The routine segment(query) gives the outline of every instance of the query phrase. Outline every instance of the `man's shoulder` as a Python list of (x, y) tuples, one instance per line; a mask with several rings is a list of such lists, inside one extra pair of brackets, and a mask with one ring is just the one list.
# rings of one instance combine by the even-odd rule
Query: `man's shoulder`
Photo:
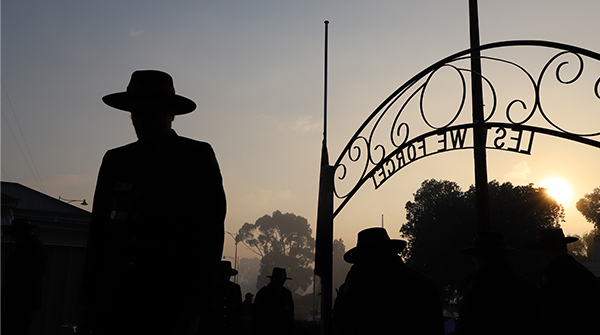
[(173, 140), (176, 147), (182, 148), (182, 149), (205, 150), (212, 150), (212, 146), (207, 142), (205, 142), (186, 137), (180, 136), (176, 136)]
[(586, 277), (593, 278), (595, 282), (595, 276), (583, 265), (576, 260), (570, 255), (563, 255), (558, 257), (547, 265), (542, 271), (542, 275), (549, 280), (553, 279), (560, 280), (572, 280), (575, 278), (580, 278)]
[(135, 142), (129, 143), (118, 147), (112, 148), (106, 151), (105, 156), (107, 156), (127, 154), (136, 148), (139, 144), (137, 141)]
[(230, 289), (234, 289), (240, 291), (241, 291), (241, 286), (239, 284), (229, 281), (228, 280), (227, 285), (228, 285)]
[(258, 290), (256, 294), (256, 298), (257, 297), (264, 295), (265, 295), (268, 290), (267, 286), (264, 286)]
[(571, 255), (565, 254), (557, 257), (548, 264), (543, 270), (545, 272), (562, 272), (571, 271), (580, 267), (580, 263), (575, 260)]
[[(200, 150), (209, 152), (213, 152), (212, 146), (207, 142), (205, 142), (178, 135), (174, 135), (169, 141), (169, 145), (174, 149), (199, 151)], [(126, 155), (139, 148), (144, 145), (138, 141), (136, 141), (122, 146), (110, 149), (106, 153), (106, 155)]]
[(402, 260), (400, 256), (396, 255), (391, 263), (394, 268), (396, 272), (399, 272), (401, 276), (405, 276), (413, 279), (419, 281), (427, 281), (432, 280), (428, 273), (421, 269), (417, 267), (407, 264)]

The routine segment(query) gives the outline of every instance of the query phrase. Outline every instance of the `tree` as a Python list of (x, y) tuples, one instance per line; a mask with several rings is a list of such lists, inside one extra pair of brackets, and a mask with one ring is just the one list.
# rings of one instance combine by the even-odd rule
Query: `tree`
[[(465, 192), (453, 181), (439, 181), (432, 179), (423, 182), (417, 192), (413, 194), (415, 200), (405, 203), (407, 222), (399, 230), (408, 243), (403, 255), (408, 263), (424, 271), (434, 278), (445, 306), (458, 302), (462, 292), (465, 277), (474, 270), (474, 266), (469, 258), (461, 254), (460, 250), (472, 245), (472, 240), (476, 233), (475, 202), (475, 189), (473, 185)], [(525, 251), (525, 246), (536, 239), (538, 230), (544, 228), (559, 227), (564, 218), (564, 209), (541, 188), (536, 188), (531, 184), (524, 186), (514, 186), (510, 183), (499, 184), (496, 180), (489, 183), (490, 219), (491, 229), (504, 233), (508, 245), (523, 250), (518, 257), (510, 260), (515, 267), (535, 279), (543, 263), (540, 254)]]
[(596, 230), (600, 230), (600, 187), (596, 187), (592, 193), (586, 194), (585, 193), (584, 197), (577, 201), (576, 207), (582, 214), (586, 219), (586, 220), (594, 225)]
[(575, 235), (573, 236), (576, 237), (580, 240), (567, 244), (568, 251), (574, 258), (580, 262), (585, 262), (594, 261), (595, 257), (595, 248), (594, 241), (595, 233), (593, 230), (586, 232), (581, 236)]
[(266, 215), (256, 220), (255, 224), (245, 223), (238, 231), (237, 240), (261, 257), (261, 264), (256, 286), (257, 290), (269, 282), (267, 276), (271, 275), (273, 267), (281, 267), (286, 269), (287, 275), (293, 279), (285, 283), (293, 293), (299, 289), (305, 291), (312, 282), (312, 265), (314, 254), (315, 241), (312, 235), (312, 230), (307, 220), (292, 213), (283, 214), (277, 210), (271, 216)]

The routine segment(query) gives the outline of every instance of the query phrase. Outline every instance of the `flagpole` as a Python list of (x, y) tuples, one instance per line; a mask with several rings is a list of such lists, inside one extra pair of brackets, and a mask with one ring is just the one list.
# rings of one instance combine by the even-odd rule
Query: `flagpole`
[(324, 103), (323, 110), (324, 114), (323, 129), (323, 142), (326, 147), (327, 143), (327, 110), (328, 76), (328, 28), (329, 20), (324, 20), (325, 28), (325, 37), (324, 42), (325, 40), (324, 53)]
[(327, 102), (328, 80), (328, 28), (329, 20), (324, 21), (325, 27), (324, 68), (324, 102), (323, 111), (324, 115), (323, 128), (323, 136), (321, 166), (321, 178), (319, 198), (319, 210), (317, 222), (317, 245), (319, 257), (319, 272), (321, 280), (321, 335), (330, 335), (333, 331), (332, 317), (333, 303), (333, 284), (332, 280), (333, 270), (333, 257), (332, 253), (333, 235), (333, 203), (331, 197), (333, 179), (331, 167), (329, 166), (327, 150)]

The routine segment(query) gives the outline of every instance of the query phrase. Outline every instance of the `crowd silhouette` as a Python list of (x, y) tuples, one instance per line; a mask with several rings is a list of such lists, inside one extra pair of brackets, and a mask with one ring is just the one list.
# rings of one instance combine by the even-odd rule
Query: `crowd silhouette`
[(261, 288), (256, 295), (253, 308), (252, 335), (266, 334), (268, 335), (283, 334), (290, 334), (293, 328), (294, 322), (294, 304), (291, 291), (284, 286), (285, 281), (292, 279), (287, 277), (286, 269), (275, 267), (272, 271), (272, 275), (266, 277), (270, 278), (269, 284)]
[(385, 228), (369, 228), (358, 233), (357, 246), (345, 252), (344, 261), (353, 264), (347, 275), (344, 283), (340, 289), (334, 305), (334, 320), (341, 334), (388, 334), (392, 329), (401, 328), (404, 332), (412, 334), (444, 334), (442, 310), (436, 288), (432, 280), (425, 274), (406, 265), (398, 254), (405, 248), (406, 242), (402, 240), (391, 240)]
[[(537, 334), (540, 323), (540, 292), (536, 284), (525, 276), (514, 269), (508, 262), (508, 252), (518, 252), (518, 250), (505, 245), (503, 233), (482, 231), (477, 233), (472, 246), (462, 250), (463, 254), (471, 256), (476, 268), (475, 272), (467, 278), (465, 291), (459, 312), (460, 317), (456, 329), (456, 334)], [(507, 312), (511, 316), (507, 317)]]
[[(97, 182), (79, 303), (81, 315), (77, 333), (85, 334), (253, 334), (295, 334), (293, 294), (285, 285), (288, 278), (286, 268), (274, 267), (268, 284), (253, 295), (247, 292), (243, 301), (241, 287), (230, 279), (239, 272), (227, 261), (221, 261), (226, 203), (222, 180), (215, 154), (209, 144), (181, 137), (171, 127), (175, 116), (193, 112), (196, 107), (195, 102), (176, 94), (171, 76), (161, 71), (134, 71), (126, 91), (107, 95), (102, 99), (107, 105), (130, 113), (138, 141), (109, 151), (104, 155)], [(454, 334), (600, 334), (600, 282), (593, 274), (567, 253), (567, 244), (578, 240), (573, 237), (566, 237), (561, 229), (544, 229), (528, 247), (533, 252), (541, 252), (547, 263), (536, 283), (516, 270), (508, 261), (508, 254), (523, 252), (508, 246), (501, 232), (477, 231), (472, 245), (460, 251), (474, 261), (474, 273), (465, 275), (465, 287)], [(357, 245), (344, 253), (344, 261), (352, 265), (335, 298), (333, 318), (336, 333), (342, 335), (367, 334), (442, 334), (446, 332), (441, 302), (434, 278), (404, 262), (400, 255), (407, 245), (406, 241), (390, 238), (386, 229), (377, 227), (358, 231)], [(28, 220), (16, 219), (3, 233), (12, 234), (15, 244), (2, 279), (2, 334), (27, 334), (32, 311), (40, 306), (40, 283), (44, 273), (46, 254), (43, 246), (33, 233), (34, 226)]]
[(231, 267), (231, 262), (227, 261), (221, 261), (221, 265), (218, 282), (216, 286), (214, 304), (211, 310), (212, 319), (216, 324), (213, 329), (217, 329), (219, 334), (229, 335), (240, 334), (243, 310), (241, 289), (239, 285), (231, 281), (230, 278), (239, 272)]
[(600, 334), (600, 285), (598, 279), (590, 271), (568, 254), (567, 249), (567, 244), (579, 240), (574, 237), (565, 237), (562, 229), (540, 230), (537, 240), (528, 245), (529, 249), (540, 251), (548, 264), (542, 269), (540, 282), (541, 296), (542, 330), (543, 334)]

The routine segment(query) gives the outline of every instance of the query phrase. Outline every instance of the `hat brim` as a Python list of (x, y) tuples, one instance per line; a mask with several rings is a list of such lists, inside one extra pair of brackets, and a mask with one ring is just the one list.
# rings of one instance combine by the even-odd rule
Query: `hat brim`
[(105, 104), (116, 109), (129, 112), (129, 100), (135, 97), (146, 97), (150, 96), (163, 98), (166, 100), (173, 99), (175, 106), (175, 115), (181, 115), (193, 112), (197, 106), (191, 99), (178, 95), (165, 94), (161, 92), (154, 94), (146, 92), (145, 93), (117, 92), (104, 96), (102, 99)]
[[(359, 258), (362, 249), (357, 246), (349, 250), (344, 254), (343, 259), (348, 263), (353, 264), (357, 262)], [(392, 239), (390, 242), (390, 250), (398, 254), (403, 251), (407, 244), (405, 240)]]
[(575, 242), (579, 240), (578, 238), (574, 237), (563, 237), (565, 238), (561, 241), (555, 241), (557, 240), (552, 241), (548, 240), (549, 241), (536, 241), (531, 243), (527, 245), (527, 249), (532, 250), (537, 250), (541, 249), (546, 246), (555, 245), (562, 242), (562, 243), (567, 244)]

